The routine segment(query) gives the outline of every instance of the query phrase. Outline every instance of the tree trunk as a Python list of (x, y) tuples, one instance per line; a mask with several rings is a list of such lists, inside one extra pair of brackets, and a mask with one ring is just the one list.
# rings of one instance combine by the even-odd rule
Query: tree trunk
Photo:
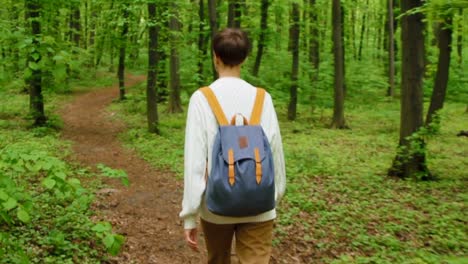
[(157, 25), (156, 18), (156, 5), (153, 1), (152, 3), (148, 3), (148, 22), (149, 20), (148, 29), (149, 33), (148, 56), (148, 66), (147, 89), (146, 91), (147, 95), (147, 114), (148, 128), (149, 132), (159, 134), (158, 120), (157, 99), (157, 85), (156, 87), (158, 58), (157, 54), (158, 42), (158, 33), (159, 29)]
[(335, 71), (334, 82), (334, 110), (332, 123), (330, 127), (335, 128), (342, 129), (347, 127), (345, 122), (344, 113), (344, 59), (342, 37), (342, 22), (341, 5), (340, 0), (333, 0), (332, 7), (333, 31), (334, 67)]
[(317, 81), (318, 79), (319, 68), (320, 60), (320, 48), (319, 35), (318, 20), (317, 13), (316, 0), (309, 0), (309, 4), (310, 28), (309, 51), (309, 60), (314, 69), (314, 76), (313, 81)]
[[(211, 35), (211, 39), (212, 41), (214, 37), (218, 30), (217, 14), (216, 9), (216, 0), (208, 0), (208, 8), (210, 25)], [(212, 64), (213, 79), (217, 79), (218, 75), (215, 68), (213, 63)], [(211, 52), (212, 62), (214, 61), (213, 52)]]
[(72, 20), (73, 28), (72, 26), (73, 38), (73, 42), (74, 42), (76, 47), (80, 47), (81, 31), (81, 25), (80, 20), (81, 18), (80, 9), (79, 5), (75, 6), (74, 6), (72, 10)]
[(127, 41), (128, 27), (129, 29), (128, 22), (129, 12), (128, 8), (129, 8), (128, 4), (124, 4), (123, 7), (123, 20), (124, 18), (123, 26), (120, 38), (119, 61), (118, 69), (119, 89), (119, 99), (124, 101), (125, 97), (125, 67), (126, 49)]
[(434, 88), (432, 95), (429, 109), (427, 114), (426, 121), (426, 126), (430, 124), (433, 119), (433, 115), (439, 110), (443, 108), (446, 92), (449, 75), (451, 53), (452, 33), (452, 17), (450, 16), (445, 18), (443, 23), (440, 23), (438, 33), (437, 39), (439, 51), (439, 57), (437, 71), (435, 79)]
[(458, 61), (459, 65), (462, 65), (463, 59), (463, 53), (462, 55), (463, 47), (463, 10), (461, 7), (459, 10), (460, 23), (459, 24), (457, 41), (457, 45)]
[[(357, 58), (356, 36), (356, 24), (357, 26), (356, 19), (356, 14), (357, 8), (352, 8), (351, 11), (351, 23), (350, 38), (352, 49), (352, 54), (355, 61)], [(357, 5), (356, 0), (352, 0), (352, 5)]]
[[(423, 125), (423, 89), (422, 85), (424, 73), (424, 26), (422, 13), (407, 14), (408, 11), (423, 6), (423, 0), (401, 0), (401, 12), (405, 14), (402, 18), (401, 31), (402, 53), (402, 78), (400, 132), (399, 149), (392, 166), (389, 171), (389, 175), (403, 178), (412, 177), (422, 179), (428, 179), (430, 176), (425, 161), (425, 143), (422, 137), (418, 137), (414, 135)], [(414, 136), (411, 140), (410, 136)]]
[(363, 10), (361, 26), (361, 30), (359, 46), (358, 51), (358, 59), (360, 62), (362, 58), (363, 40), (366, 29), (367, 12), (368, 12), (369, 1), (367, 0), (366, 2), (366, 6)]
[(37, 64), (41, 61), (40, 46), (41, 31), (40, 16), (40, 10), (41, 8), (39, 0), (26, 0), (26, 4), (29, 20), (30, 18), (33, 39), (32, 46), (34, 47), (34, 51), (29, 54), (28, 65), (32, 72), (31, 76), (29, 80), (30, 104), (30, 113), (34, 121), (34, 126), (41, 126), (45, 125), (47, 119), (46, 118), (44, 110), (44, 104), (42, 92), (42, 73), (39, 65)]
[[(19, 64), (20, 60), (20, 52), (19, 48), (15, 45), (11, 45), (13, 55), (12, 53), (13, 60), (11, 61), (12, 65), (12, 70), (14, 78), (18, 78), (20, 74), (20, 68)], [(11, 11), (11, 17), (12, 21), (14, 21), (11, 26), (11, 28), (12, 32), (16, 31), (20, 26), (19, 20), (19, 16), (20, 10), (17, 8), (13, 7)]]
[(171, 113), (178, 113), (183, 111), (182, 109), (180, 95), (180, 77), (179, 73), (180, 67), (180, 62), (178, 50), (179, 45), (178, 42), (179, 36), (181, 29), (180, 21), (178, 19), (177, 8), (178, 8), (175, 2), (172, 2), (172, 10), (173, 14), (170, 18), (169, 24), (170, 34), (170, 94), (168, 110)]
[(241, 8), (239, 0), (229, 0), (228, 7), (228, 17), (227, 26), (231, 28), (240, 28), (241, 22)]
[(207, 35), (204, 29), (205, 19), (205, 11), (204, 0), (199, 0), (199, 25), (198, 46), (199, 53), (198, 66), (198, 85), (201, 86), (205, 83), (204, 76), (204, 64), (206, 59), (207, 49), (207, 44), (208, 38), (207, 40)]
[(388, 24), (387, 22), (388, 30), (388, 80), (389, 80), (387, 92), (387, 96), (395, 97), (395, 50), (394, 23), (393, 0), (387, 0), (387, 18)]
[(344, 25), (345, 17), (345, 11), (346, 11), (343, 5), (340, 4), (341, 14), (341, 43), (342, 51), (341, 56), (342, 54), (343, 68), (343, 97), (346, 97), (347, 86), (346, 85), (346, 65), (345, 60), (346, 62), (345, 49), (346, 44), (345, 39)]
[(319, 38), (320, 34), (318, 24), (318, 12), (316, 0), (309, 0), (309, 30), (310, 34), (309, 41), (309, 63), (311, 64), (313, 69), (311, 81), (312, 83), (311, 85), (312, 89), (310, 95), (311, 102), (312, 108), (312, 112), (314, 111), (315, 89), (319, 80), (320, 56), (320, 45)]
[(265, 42), (267, 27), (268, 26), (267, 21), (268, 16), (269, 0), (262, 0), (261, 3), (261, 20), (260, 22), (261, 30), (258, 42), (257, 43), (257, 55), (255, 61), (254, 67), (252, 73), (256, 78), (258, 75), (264, 48), (265, 46)]
[(293, 3), (292, 18), (292, 22), (290, 31), (291, 35), (290, 34), (291, 44), (291, 49), (293, 58), (292, 67), (291, 81), (290, 92), (290, 100), (288, 108), (288, 120), (296, 120), (297, 94), (298, 82), (299, 62), (299, 52), (300, 22), (299, 3)]
[(88, 43), (89, 21), (89, 7), (88, 0), (85, 0), (84, 3), (84, 7), (85, 12), (84, 17), (84, 37), (83, 46), (86, 51), (88, 48)]

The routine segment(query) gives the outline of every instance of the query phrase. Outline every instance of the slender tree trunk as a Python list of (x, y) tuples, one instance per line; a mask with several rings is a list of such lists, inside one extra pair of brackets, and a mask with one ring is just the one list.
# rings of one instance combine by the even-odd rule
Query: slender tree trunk
[[(352, 54), (355, 61), (357, 58), (356, 36), (356, 14), (357, 8), (352, 8), (351, 11), (351, 28), (350, 35), (351, 33), (350, 39), (353, 53), (352, 51)], [(356, 2), (356, 0), (352, 0), (352, 4), (354, 5), (358, 4)]]
[(91, 13), (91, 22), (89, 36), (89, 46), (94, 46), (95, 42), (96, 30), (96, 28), (97, 12), (93, 10)]
[(170, 33), (170, 46), (171, 44), (170, 53), (170, 95), (168, 111), (171, 113), (175, 113), (182, 112), (182, 109), (180, 95), (180, 77), (179, 73), (180, 67), (180, 62), (178, 50), (178, 36), (180, 33), (181, 27), (180, 22), (178, 19), (177, 8), (178, 8), (175, 2), (171, 2), (173, 14), (170, 19), (169, 25)]
[(290, 100), (288, 108), (288, 120), (296, 120), (297, 94), (298, 82), (299, 62), (299, 48), (300, 26), (300, 21), (299, 4), (296, 2), (293, 3), (292, 18), (292, 23), (290, 31), (291, 47), (293, 58), (291, 79), (290, 94)]
[(239, 0), (229, 0), (228, 7), (228, 17), (227, 26), (231, 28), (240, 28), (241, 22), (241, 8)]
[(320, 50), (319, 33), (317, 11), (316, 4), (316, 0), (309, 0), (309, 7), (310, 25), (309, 23), (310, 28), (309, 49), (309, 60), (315, 71), (313, 80), (316, 81), (318, 80), (318, 73), (320, 61)]
[(367, 15), (369, 3), (369, 1), (367, 0), (366, 2), (366, 6), (363, 10), (362, 20), (361, 29), (360, 39), (358, 53), (358, 60), (361, 61), (362, 57), (363, 42), (364, 36), (366, 29)]
[(75, 6), (74, 5), (72, 12), (73, 12), (72, 16), (73, 16), (72, 20), (73, 26), (72, 30), (73, 34), (73, 42), (74, 42), (76, 47), (80, 47), (81, 31), (81, 22), (80, 24), (81, 17), (79, 5)]
[(388, 0), (387, 3), (387, 18), (388, 24), (387, 22), (388, 30), (388, 80), (389, 80), (387, 92), (387, 96), (391, 96), (391, 97), (395, 96), (395, 53), (394, 44), (395, 40), (394, 33), (394, 21), (393, 4), (393, 0)]
[(345, 49), (346, 45), (345, 38), (345, 27), (344, 23), (345, 19), (345, 11), (346, 11), (343, 5), (340, 4), (341, 14), (341, 45), (342, 51), (341, 56), (342, 54), (343, 68), (343, 94), (345, 98), (346, 96), (347, 87), (346, 84), (346, 65), (345, 60), (346, 62)]
[(258, 42), (257, 43), (257, 54), (252, 74), (257, 77), (260, 67), (262, 57), (264, 48), (265, 46), (266, 33), (268, 24), (267, 25), (268, 12), (269, 4), (269, 0), (262, 0), (261, 3), (261, 19), (260, 24), (261, 30)]
[(459, 24), (457, 41), (457, 45), (458, 61), (459, 65), (462, 65), (463, 59), (463, 53), (462, 55), (463, 47), (463, 10), (461, 7), (459, 10), (460, 23)]
[[(208, 8), (210, 25), (211, 35), (211, 39), (212, 41), (214, 37), (218, 30), (218, 26), (216, 6), (216, 0), (208, 0)], [(212, 63), (213, 79), (217, 79), (218, 78), (218, 74), (217, 73), (214, 66), (214, 63)], [(213, 52), (211, 52), (212, 61), (214, 61)]]
[[(311, 87), (316, 87), (319, 80), (320, 56), (320, 45), (319, 38), (320, 34), (318, 26), (318, 10), (316, 5), (316, 0), (309, 0), (309, 30), (310, 34), (309, 41), (309, 62), (312, 66), (313, 70), (311, 79), (312, 83)], [(312, 106), (312, 112), (314, 109), (314, 103), (313, 103), (315, 96), (315, 88), (312, 88), (310, 95), (311, 102)]]
[(342, 37), (342, 22), (341, 5), (340, 0), (333, 0), (332, 7), (333, 31), (333, 39), (334, 61), (335, 76), (334, 79), (334, 112), (331, 127), (334, 128), (342, 129), (347, 127), (345, 122), (344, 113), (344, 61)]
[[(401, 107), (400, 138), (399, 143), (400, 149), (389, 171), (389, 175), (403, 178), (412, 177), (422, 179), (428, 179), (430, 176), (425, 161), (425, 143), (422, 137), (409, 138), (423, 126), (423, 92), (422, 85), (424, 73), (424, 26), (422, 13), (416, 13), (414, 14), (407, 14), (402, 17), (402, 29), (401, 33), (402, 49), (402, 74)], [(423, 0), (401, 0), (402, 13), (404, 14), (423, 5)]]
[(206, 59), (207, 49), (207, 34), (204, 29), (205, 21), (205, 11), (204, 0), (199, 0), (199, 25), (198, 46), (199, 55), (198, 66), (198, 82), (199, 86), (201, 86), (205, 83), (204, 76), (204, 64)]
[(434, 87), (429, 108), (426, 119), (426, 125), (428, 125), (432, 122), (434, 114), (439, 110), (443, 108), (449, 76), (450, 63), (451, 55), (452, 31), (452, 17), (450, 16), (445, 18), (445, 21), (439, 25), (439, 29), (437, 39), (438, 40), (439, 56), (437, 71), (435, 79)]
[[(20, 52), (19, 48), (14, 45), (11, 45), (12, 49), (12, 58), (13, 56), (12, 65), (12, 69), (14, 78), (18, 78), (19, 77), (20, 69), (19, 63), (20, 59)], [(11, 11), (12, 21), (13, 21), (11, 30), (14, 32), (16, 29), (20, 27), (19, 18), (19, 11), (21, 11), (17, 8), (13, 7)]]
[(152, 2), (148, 4), (148, 19), (149, 23), (148, 28), (149, 33), (148, 54), (148, 63), (147, 92), (147, 114), (148, 128), (149, 132), (159, 134), (158, 118), (157, 101), (157, 88), (156, 84), (157, 78), (157, 72), (158, 58), (157, 54), (158, 44), (158, 33), (159, 29), (156, 22), (156, 4)]
[(84, 3), (85, 8), (84, 21), (84, 38), (83, 45), (84, 49), (88, 50), (88, 43), (89, 37), (88, 39), (89, 25), (89, 7), (88, 0), (85, 0)]
[(41, 30), (40, 17), (40, 1), (36, 0), (26, 0), (26, 7), (29, 14), (28, 16), (31, 22), (31, 31), (33, 38), (32, 44), (35, 50), (29, 54), (28, 65), (32, 72), (31, 76), (29, 80), (30, 106), (30, 113), (34, 121), (34, 126), (41, 126), (45, 125), (47, 119), (45, 115), (44, 108), (44, 102), (42, 92), (42, 72), (38, 64), (41, 60), (40, 47)]
[(119, 99), (124, 101), (125, 97), (125, 66), (126, 50), (128, 30), (129, 28), (128, 24), (129, 12), (128, 8), (129, 8), (128, 4), (124, 4), (123, 7), (123, 20), (124, 18), (123, 26), (120, 38), (119, 59), (118, 71), (119, 87)]

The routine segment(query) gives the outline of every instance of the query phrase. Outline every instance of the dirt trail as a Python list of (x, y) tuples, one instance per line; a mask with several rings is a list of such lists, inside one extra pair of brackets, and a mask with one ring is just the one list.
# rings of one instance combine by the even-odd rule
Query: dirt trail
[[(205, 263), (205, 253), (194, 253), (187, 248), (183, 239), (183, 233), (182, 224), (178, 217), (183, 187), (181, 182), (176, 181), (173, 174), (160, 171), (152, 167), (131, 150), (123, 148), (117, 137), (125, 128), (124, 124), (112, 119), (113, 114), (105, 109), (118, 95), (118, 86), (114, 86), (95, 90), (78, 96), (61, 110), (61, 115), (64, 121), (63, 138), (72, 141), (74, 153), (71, 158), (86, 166), (94, 167), (97, 163), (102, 163), (110, 167), (122, 169), (128, 173), (131, 184), (129, 189), (116, 182), (111, 190), (102, 190), (98, 196), (97, 207), (104, 218), (113, 224), (116, 232), (126, 235), (126, 243), (120, 255), (112, 259), (112, 263), (140, 263), (144, 264), (157, 263)], [(128, 76), (126, 84), (129, 87), (145, 80), (144, 76)]]

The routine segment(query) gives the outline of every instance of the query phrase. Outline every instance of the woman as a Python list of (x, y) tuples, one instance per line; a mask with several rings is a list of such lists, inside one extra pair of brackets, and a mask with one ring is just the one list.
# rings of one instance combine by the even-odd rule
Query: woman
[[(189, 105), (186, 128), (184, 159), (184, 195), (180, 217), (184, 220), (185, 240), (193, 250), (198, 251), (197, 217), (200, 216), (208, 254), (208, 263), (230, 264), (231, 246), (234, 235), (236, 239), (236, 253), (240, 263), (268, 263), (270, 258), (273, 228), (273, 222), (276, 217), (276, 208), (257, 215), (245, 217), (229, 217), (214, 214), (207, 209), (204, 198), (207, 174), (212, 163), (211, 155), (215, 136), (218, 130), (218, 124), (215, 116), (202, 92), (196, 91), (191, 97)], [(229, 117), (239, 114), (248, 117), (252, 110), (257, 91), (255, 87), (240, 78), (241, 67), (250, 50), (250, 42), (245, 32), (239, 29), (227, 28), (216, 34), (212, 42), (212, 46), (214, 54), (214, 64), (219, 76), (209, 87), (215, 95), (225, 115)], [(283, 196), (286, 184), (284, 158), (278, 121), (270, 94), (266, 93), (260, 123), (270, 144), (272, 152), (275, 176), (275, 199), (277, 204)]]

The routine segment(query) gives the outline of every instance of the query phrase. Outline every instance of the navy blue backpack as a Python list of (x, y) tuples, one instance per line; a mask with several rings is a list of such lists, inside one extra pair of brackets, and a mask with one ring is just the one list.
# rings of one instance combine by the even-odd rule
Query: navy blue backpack
[(260, 124), (265, 94), (265, 90), (258, 88), (256, 97), (250, 120), (242, 116), (243, 125), (236, 125), (236, 114), (229, 123), (213, 91), (208, 86), (200, 89), (205, 96), (219, 124), (219, 129), (214, 142), (212, 156), (212, 166), (210, 175), (207, 180), (207, 185), (205, 193), (206, 207), (213, 213), (218, 215), (236, 217), (254, 216), (266, 212), (275, 208), (275, 191), (273, 158), (269, 142)]

